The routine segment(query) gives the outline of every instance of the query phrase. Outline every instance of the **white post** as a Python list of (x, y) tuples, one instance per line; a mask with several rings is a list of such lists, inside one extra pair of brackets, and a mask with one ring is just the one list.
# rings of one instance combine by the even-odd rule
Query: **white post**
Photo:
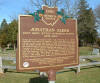
[(49, 83), (55, 83), (55, 81), (49, 81)]
[(78, 74), (80, 71), (80, 65), (78, 65), (77, 72)]
[(2, 57), (0, 57), (0, 73), (3, 73), (2, 66)]

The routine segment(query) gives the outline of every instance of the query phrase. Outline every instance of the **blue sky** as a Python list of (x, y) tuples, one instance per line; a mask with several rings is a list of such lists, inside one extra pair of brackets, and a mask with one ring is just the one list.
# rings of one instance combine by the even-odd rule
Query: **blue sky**
[[(22, 14), (23, 13), (23, 9), (28, 7), (30, 5), (30, 1), (29, 3), (30, 0), (0, 0), (0, 24), (4, 18), (6, 19), (8, 23), (13, 19), (10, 18), (16, 16), (17, 18), (18, 14)], [(89, 6), (93, 8), (94, 10), (97, 6), (98, 5), (100, 4), (100, 0), (88, 0)]]
[(7, 21), (8, 22), (12, 21), (11, 20), (11, 17), (16, 16), (19, 14), (23, 13), (23, 8), (27, 7), (28, 3), (29, 5), (29, 0), (0, 0), (0, 22), (3, 21), (1, 20), (5, 18)]

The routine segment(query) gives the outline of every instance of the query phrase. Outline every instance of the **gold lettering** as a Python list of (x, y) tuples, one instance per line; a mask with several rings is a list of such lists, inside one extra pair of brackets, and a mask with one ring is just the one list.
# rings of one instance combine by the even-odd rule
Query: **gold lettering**
[(55, 11), (53, 10), (46, 10), (46, 13), (55, 13)]

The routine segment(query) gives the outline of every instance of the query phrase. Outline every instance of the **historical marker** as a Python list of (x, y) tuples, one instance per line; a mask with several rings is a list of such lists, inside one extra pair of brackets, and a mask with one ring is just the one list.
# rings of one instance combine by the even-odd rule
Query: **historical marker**
[(47, 71), (51, 69), (52, 70), (58, 70), (68, 66), (78, 65), (79, 61), (78, 60), (78, 44), (77, 27), (77, 21), (69, 18), (64, 21), (65, 19), (63, 15), (59, 13), (57, 8), (50, 8), (46, 6), (43, 6), (43, 12), (41, 11), (39, 11), (35, 13), (32, 15), (20, 15), (19, 17), (19, 21), (18, 38), (18, 43), (17, 60), (17, 70), (21, 71), (34, 70)]

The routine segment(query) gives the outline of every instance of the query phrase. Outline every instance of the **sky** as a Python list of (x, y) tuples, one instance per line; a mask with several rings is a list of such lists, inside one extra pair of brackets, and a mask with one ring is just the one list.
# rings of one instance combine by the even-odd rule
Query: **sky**
[[(6, 19), (8, 23), (12, 20), (12, 18), (18, 17), (19, 14), (23, 14), (24, 8), (26, 8), (30, 6), (30, 0), (0, 0), (0, 24), (4, 18)], [(88, 3), (90, 7), (94, 9), (100, 4), (100, 0), (87, 0)], [(33, 10), (33, 12), (34, 12), (34, 11)]]
[(0, 0), (0, 21), (1, 23), (4, 18), (6, 19), (8, 23), (12, 20), (13, 17), (14, 19), (14, 15), (16, 17), (17, 16), (19, 16), (17, 15), (23, 13), (24, 9), (25, 8), (26, 8), (29, 3), (29, 0)]

